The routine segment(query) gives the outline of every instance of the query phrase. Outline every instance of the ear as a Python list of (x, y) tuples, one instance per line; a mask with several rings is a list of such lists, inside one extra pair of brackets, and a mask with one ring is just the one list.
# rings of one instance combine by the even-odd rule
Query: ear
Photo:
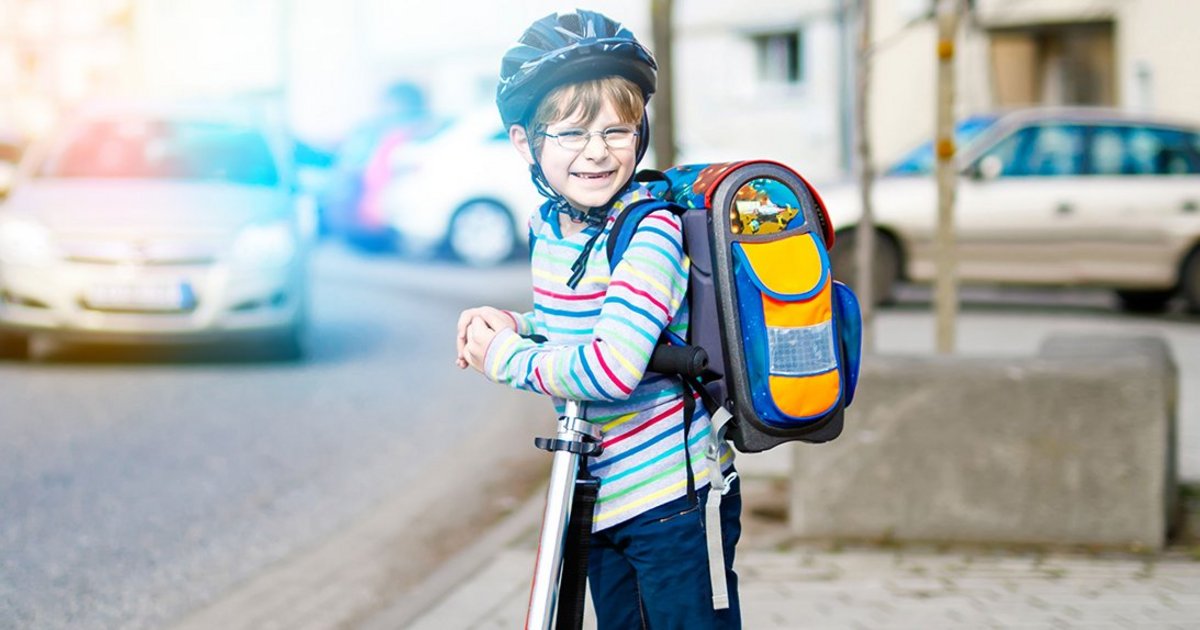
[(534, 160), (529, 143), (527, 132), (523, 126), (519, 125), (512, 125), (509, 129), (509, 135), (510, 141), (519, 153), (525, 160), (530, 165), (534, 164)]
[(509, 141), (512, 145), (526, 162), (533, 164), (533, 152), (529, 147), (529, 135), (521, 125), (512, 125), (509, 129)]

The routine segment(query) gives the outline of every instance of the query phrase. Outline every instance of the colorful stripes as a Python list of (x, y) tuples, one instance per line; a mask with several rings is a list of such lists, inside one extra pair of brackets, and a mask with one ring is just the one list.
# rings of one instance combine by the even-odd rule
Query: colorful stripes
[[(680, 219), (666, 210), (648, 214), (632, 237), (619, 265), (611, 271), (604, 246), (616, 215), (611, 213), (587, 260), (582, 280), (574, 290), (566, 285), (573, 264), (594, 228), (564, 237), (556, 229), (557, 216), (552, 213), (544, 220), (539, 212), (531, 220), (532, 243), (531, 268), (534, 309), (515, 316), (520, 334), (534, 332), (547, 338), (541, 345), (505, 330), (493, 341), (485, 361), (486, 373), (495, 381), (553, 397), (560, 410), (564, 399), (586, 400), (589, 419), (601, 425), (605, 434), (603, 454), (588, 466), (601, 481), (602, 512), (597, 517), (598, 528), (607, 527), (675, 498), (687, 484), (683, 453), (683, 390), (674, 379), (645, 373), (649, 358), (665, 328), (685, 336), (689, 314), (684, 299), (690, 262), (684, 254)], [(710, 431), (707, 415), (698, 404), (689, 437), (691, 458), (702, 457)], [(649, 194), (643, 187), (629, 190), (613, 206), (617, 208)], [(698, 488), (706, 482), (707, 466), (694, 465)]]

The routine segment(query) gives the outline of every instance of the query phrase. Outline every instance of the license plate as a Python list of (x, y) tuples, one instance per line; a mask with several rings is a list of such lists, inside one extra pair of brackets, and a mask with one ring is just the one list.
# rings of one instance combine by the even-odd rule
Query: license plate
[(100, 310), (129, 311), (183, 311), (192, 309), (195, 304), (194, 295), (189, 284), (185, 282), (176, 283), (103, 284), (90, 287), (84, 294), (84, 303), (90, 308)]

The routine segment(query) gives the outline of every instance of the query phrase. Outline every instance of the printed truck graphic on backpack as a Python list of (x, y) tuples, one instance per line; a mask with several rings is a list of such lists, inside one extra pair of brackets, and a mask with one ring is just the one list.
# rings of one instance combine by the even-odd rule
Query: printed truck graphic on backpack
[(682, 217), (685, 249), (691, 260), (688, 294), (691, 317), (688, 339), (668, 339), (671, 344), (702, 346), (709, 356), (709, 371), (698, 386), (711, 415), (721, 405), (733, 414), (727, 437), (743, 452), (759, 452), (788, 441), (823, 442), (836, 438), (842, 430), (844, 409), (853, 401), (861, 354), (861, 315), (856, 297), (848, 287), (833, 279), (828, 251), (835, 241), (831, 225), (819, 195), (798, 173), (783, 165), (765, 160), (728, 163), (679, 166), (665, 172), (645, 171), (637, 176), (650, 187), (656, 199), (629, 205), (617, 218), (607, 243), (610, 265), (615, 269), (639, 222), (652, 211), (667, 209)]

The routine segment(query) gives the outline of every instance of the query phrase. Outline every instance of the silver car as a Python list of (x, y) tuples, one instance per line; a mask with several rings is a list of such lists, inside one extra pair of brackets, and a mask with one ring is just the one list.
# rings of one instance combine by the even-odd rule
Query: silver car
[[(959, 278), (968, 283), (1104, 287), (1114, 289), (1125, 309), (1146, 311), (1162, 309), (1178, 293), (1191, 311), (1200, 312), (1200, 131), (1186, 123), (1107, 109), (1060, 108), (1024, 110), (967, 118), (958, 125), (959, 177), (955, 215)], [(873, 201), (879, 232), (875, 295), (886, 298), (897, 280), (925, 282), (933, 280), (937, 197), (931, 145), (925, 144), (901, 160), (875, 183)], [(820, 188), (840, 237), (832, 256), (837, 276), (853, 279), (855, 230), (862, 212), (856, 187), (848, 185)]]
[(249, 112), (212, 106), (144, 106), (98, 107), (80, 115), (49, 142), (35, 148), (23, 163), (9, 200), (0, 207), (0, 352), (14, 357), (28, 353), (30, 335), (46, 335), (66, 341), (161, 344), (247, 340), (271, 342), (282, 355), (299, 355), (306, 311), (306, 250), (293, 200), (286, 140)]

